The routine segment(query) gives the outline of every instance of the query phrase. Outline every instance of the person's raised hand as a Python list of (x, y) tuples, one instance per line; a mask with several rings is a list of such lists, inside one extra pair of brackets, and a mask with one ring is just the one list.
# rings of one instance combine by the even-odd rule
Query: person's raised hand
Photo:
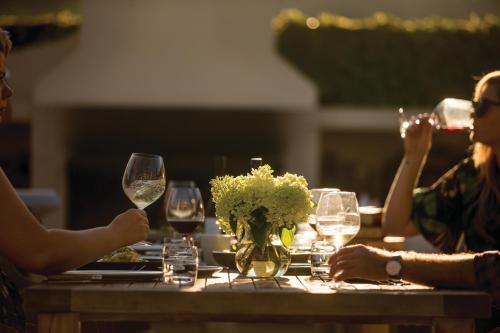
[(347, 279), (358, 278), (376, 281), (388, 280), (388, 277), (385, 268), (385, 264), (392, 256), (390, 252), (383, 250), (358, 244), (341, 248), (330, 257), (328, 262), (331, 267), (330, 270), (330, 277), (334, 278), (337, 281), (342, 281)]
[(146, 212), (144, 210), (136, 209), (130, 209), (118, 215), (108, 226), (112, 233), (116, 237), (125, 245), (129, 245), (146, 239), (149, 232), (149, 223)]
[(409, 121), (409, 125), (406, 129), (405, 133), (404, 144), (405, 154), (407, 158), (424, 158), (429, 152), (432, 145), (432, 132), (434, 119), (428, 114), (421, 114), (416, 117), (412, 117)]

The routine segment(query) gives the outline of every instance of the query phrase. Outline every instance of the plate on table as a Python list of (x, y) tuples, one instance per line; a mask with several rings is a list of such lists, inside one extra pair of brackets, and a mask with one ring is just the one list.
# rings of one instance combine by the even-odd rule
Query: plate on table
[(162, 253), (163, 249), (163, 244), (157, 243), (140, 242), (129, 246), (131, 248), (136, 251), (140, 253), (151, 252), (157, 252)]
[(161, 260), (159, 261), (155, 261), (133, 262), (102, 262), (100, 261), (92, 262), (78, 268), (77, 271), (102, 270), (114, 270), (137, 271), (153, 271), (162, 270), (162, 264)]
[(221, 272), (224, 268), (225, 267), (217, 266), (199, 266), (198, 269), (198, 277), (209, 277), (216, 273)]
[(73, 270), (55, 275), (50, 275), (47, 277), (49, 281), (79, 281), (83, 280), (96, 281), (132, 281), (153, 280), (163, 277), (163, 271), (153, 271), (145, 270), (137, 271), (115, 270)]

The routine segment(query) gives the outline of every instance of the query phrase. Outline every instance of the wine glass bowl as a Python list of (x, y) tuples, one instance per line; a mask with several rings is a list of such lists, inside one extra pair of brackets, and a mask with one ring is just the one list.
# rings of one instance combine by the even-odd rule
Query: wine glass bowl
[[(430, 115), (430, 124), (437, 130), (446, 133), (452, 133), (471, 130), (473, 127), (472, 117), (473, 109), (473, 105), (471, 101), (467, 100), (451, 98), (445, 98), (436, 106)], [(404, 112), (403, 108), (399, 108), (399, 113), (400, 133), (402, 138), (405, 137), (407, 128), (414, 123), (419, 124), (422, 115), (415, 115), (410, 118)]]
[(336, 191), (338, 192), (332, 192), (322, 195), (319, 201), (316, 213), (317, 227), (318, 233), (332, 243), (338, 249), (353, 239), (360, 229), (360, 219), (358, 203), (354, 192)]
[(205, 214), (202, 197), (199, 188), (192, 186), (190, 183), (178, 186), (174, 186), (170, 188), (168, 197), (165, 204), (166, 220), (175, 230), (186, 238), (195, 231), (196, 228), (204, 223), (205, 218)]
[(316, 214), (317, 206), (322, 195), (326, 193), (339, 191), (339, 189), (337, 188), (314, 188), (310, 190), (313, 204), (313, 210), (311, 214), (309, 214), (308, 219), (308, 223), (311, 227), (315, 231), (317, 232), (316, 225)]
[(161, 197), (165, 190), (165, 172), (164, 163), (162, 157), (157, 155), (138, 153), (133, 153), (129, 159), (123, 175), (122, 183), (122, 187), (126, 195), (139, 209), (143, 209), (150, 205)]

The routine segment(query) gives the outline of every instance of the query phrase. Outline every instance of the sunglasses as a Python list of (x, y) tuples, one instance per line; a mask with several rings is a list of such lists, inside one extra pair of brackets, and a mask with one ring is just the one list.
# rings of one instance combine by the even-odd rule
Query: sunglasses
[(500, 101), (497, 101), (485, 98), (481, 98), (476, 101), (472, 101), (474, 112), (477, 117), (482, 117), (491, 106), (500, 106)]

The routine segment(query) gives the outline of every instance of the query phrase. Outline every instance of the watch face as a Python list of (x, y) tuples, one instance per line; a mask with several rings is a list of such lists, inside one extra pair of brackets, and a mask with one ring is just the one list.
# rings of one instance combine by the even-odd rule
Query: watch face
[(399, 261), (395, 260), (389, 260), (386, 265), (386, 270), (387, 274), (391, 277), (395, 277), (398, 276), (401, 270), (401, 264)]

